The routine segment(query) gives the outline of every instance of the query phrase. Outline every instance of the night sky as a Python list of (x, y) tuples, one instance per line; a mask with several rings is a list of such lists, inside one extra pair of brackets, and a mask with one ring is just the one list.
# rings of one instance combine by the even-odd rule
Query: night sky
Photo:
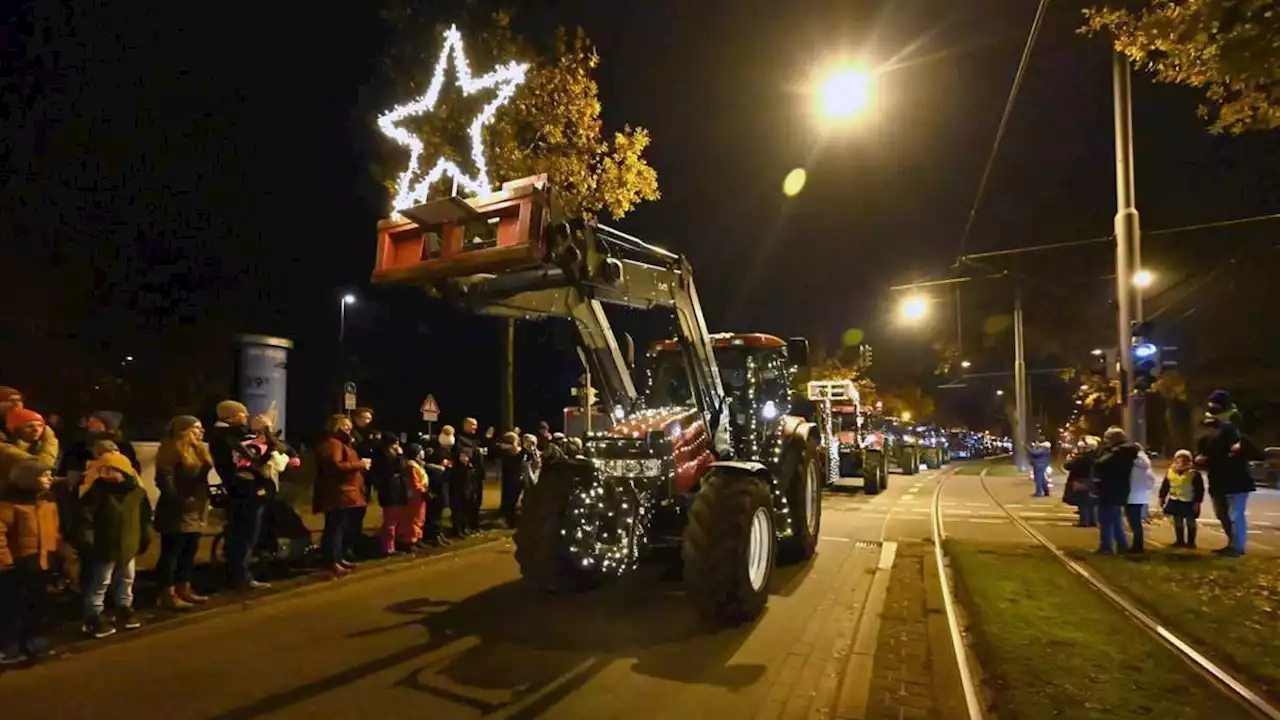
[[(206, 414), (230, 381), (229, 340), (235, 332), (268, 332), (293, 338), (291, 415), (318, 423), (337, 375), (338, 297), (348, 289), (362, 296), (349, 315), (348, 337), (365, 401), (404, 425), (427, 390), (436, 393), (449, 420), (468, 410), (495, 423), (498, 412), (498, 328), (492, 321), (459, 316), (408, 292), (368, 288), (375, 224), (388, 199), (367, 166), (380, 138), (367, 119), (391, 99), (379, 97), (379, 48), (387, 39), (374, 2), (188, 4), (150, 1), (71, 3), (36, 0), (6, 10), (4, 102), (2, 229), (5, 274), (0, 303), (0, 383), (24, 387), (37, 408), (69, 413), (106, 404), (126, 409), (141, 435), (177, 408)], [(898, 0), (891, 2), (655, 2), (521, 2), (515, 29), (543, 38), (559, 24), (584, 26), (603, 58), (597, 75), (607, 130), (628, 123), (649, 128), (663, 198), (618, 222), (623, 229), (690, 255), (712, 330), (756, 330), (833, 341), (847, 327), (865, 328), (885, 375), (909, 376), (930, 363), (930, 343), (956, 332), (950, 309), (924, 329), (906, 330), (893, 324), (890, 284), (948, 275), (1035, 8), (1028, 0)], [(1082, 3), (1053, 2), (970, 239), (969, 252), (1107, 235), (1115, 209), (1109, 52), (1104, 40), (1077, 35)], [(1279, 211), (1280, 134), (1213, 138), (1195, 115), (1196, 92), (1154, 85), (1135, 75), (1138, 198), (1144, 229), (1164, 228)], [(1113, 338), (1110, 246), (1028, 258), (1024, 271), (1039, 273), (1028, 299), (1029, 335), (1077, 323), (1066, 357)], [(815, 125), (802, 89), (814, 67), (842, 54), (890, 63), (876, 115), (851, 128), (823, 135)], [(518, 420), (527, 424), (565, 404), (575, 371), (568, 333), (521, 327)], [(1174, 286), (1229, 259), (1225, 247), (1274, 237), (1274, 229), (1251, 229), (1149, 238), (1146, 261)], [(1004, 345), (976, 350), (983, 317), (1008, 311), (1008, 287), (982, 287), (965, 293), (966, 343), (986, 370), (1008, 369)], [(800, 165), (810, 173), (804, 193), (788, 201), (780, 192), (782, 177)], [(955, 394), (940, 404), (981, 405), (995, 385)], [(424, 72), (439, 51), (437, 37), (423, 37)], [(448, 3), (431, 3), (448, 23)]]

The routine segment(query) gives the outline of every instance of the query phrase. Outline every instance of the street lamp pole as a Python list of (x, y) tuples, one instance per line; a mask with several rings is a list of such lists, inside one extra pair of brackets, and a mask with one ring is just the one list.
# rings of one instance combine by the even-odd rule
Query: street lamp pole
[(1015, 354), (1014, 367), (1015, 402), (1017, 419), (1014, 425), (1014, 465), (1021, 472), (1028, 470), (1027, 454), (1028, 432), (1028, 416), (1027, 378), (1024, 347), (1023, 314), (1021, 282), (1020, 277), (1015, 273), (1014, 281), (1015, 287), (1014, 310), (1014, 348)]
[(1113, 51), (1114, 132), (1117, 211), (1115, 216), (1118, 350), (1121, 367), (1121, 393), (1124, 404), (1124, 427), (1132, 439), (1145, 444), (1145, 414), (1144, 399), (1134, 386), (1132, 347), (1132, 321), (1143, 317), (1141, 291), (1134, 287), (1133, 279), (1135, 270), (1141, 267), (1141, 248), (1139, 215), (1137, 210), (1133, 163), (1132, 99), (1129, 62), (1121, 53)]

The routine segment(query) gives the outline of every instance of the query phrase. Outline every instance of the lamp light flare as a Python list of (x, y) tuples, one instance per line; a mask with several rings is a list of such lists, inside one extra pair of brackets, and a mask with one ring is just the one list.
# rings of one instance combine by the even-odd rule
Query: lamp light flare
[(822, 115), (828, 120), (842, 120), (850, 118), (865, 110), (870, 104), (872, 95), (873, 79), (871, 74), (861, 69), (845, 67), (832, 72), (820, 85), (817, 98)]
[(967, 360), (963, 360), (960, 362), (960, 366), (965, 369), (971, 368), (972, 364), (970, 361)]
[[(392, 205), (395, 210), (405, 209), (425, 201), (432, 185), (444, 175), (449, 175), (460, 187), (475, 195), (491, 192), (492, 188), (483, 151), (482, 130), (492, 118), (497, 109), (509, 100), (517, 88), (526, 78), (528, 64), (510, 62), (479, 78), (473, 78), (463, 50), (462, 36), (455, 26), (451, 26), (444, 34), (444, 43), (429, 87), (423, 95), (407, 103), (395, 107), (377, 119), (378, 126), (385, 135), (410, 150), (409, 164), (398, 180)], [(474, 176), (468, 176), (452, 161), (441, 158), (424, 174), (421, 167), (421, 156), (424, 150), (422, 141), (397, 123), (408, 117), (424, 114), (434, 110), (442, 88), (450, 57), (452, 57), (458, 83), (464, 94), (468, 96), (486, 89), (497, 88), (497, 94), (483, 109), (469, 127), (470, 155), (476, 170)]]
[(925, 297), (919, 296), (914, 296), (904, 299), (900, 308), (900, 313), (903, 319), (909, 321), (917, 321), (922, 319), (928, 314), (928, 303)]
[(782, 187), (784, 195), (788, 197), (793, 197), (799, 194), (804, 188), (807, 178), (807, 171), (803, 168), (795, 168), (786, 175)]
[(345, 305), (353, 305), (356, 301), (356, 297), (352, 294), (345, 294), (342, 299), (342, 303)]
[(1133, 285), (1138, 288), (1143, 289), (1150, 287), (1154, 283), (1155, 277), (1152, 271), (1144, 269), (1140, 269), (1134, 273), (1132, 280)]

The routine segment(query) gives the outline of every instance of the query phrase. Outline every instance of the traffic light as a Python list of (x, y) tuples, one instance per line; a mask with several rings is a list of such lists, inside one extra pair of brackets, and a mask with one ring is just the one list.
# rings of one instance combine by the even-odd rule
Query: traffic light
[(1145, 391), (1150, 389), (1163, 368), (1160, 360), (1161, 348), (1157, 345), (1147, 341), (1143, 338), (1133, 337), (1132, 354), (1134, 385), (1136, 390)]

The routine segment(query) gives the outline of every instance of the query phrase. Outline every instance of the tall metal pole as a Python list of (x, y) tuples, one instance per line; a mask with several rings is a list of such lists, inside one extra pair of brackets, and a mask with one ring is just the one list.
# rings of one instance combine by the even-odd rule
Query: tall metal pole
[(1140, 265), (1140, 225), (1136, 202), (1133, 161), (1132, 105), (1129, 62), (1122, 54), (1113, 51), (1113, 74), (1115, 157), (1117, 212), (1115, 216), (1118, 351), (1121, 367), (1121, 396), (1124, 403), (1124, 427), (1132, 439), (1145, 444), (1144, 402), (1141, 394), (1134, 391), (1132, 347), (1132, 320), (1142, 318), (1141, 301), (1132, 284), (1133, 273)]
[(1014, 364), (1015, 405), (1016, 417), (1014, 427), (1014, 465), (1021, 473), (1029, 469), (1027, 458), (1028, 427), (1027, 376), (1025, 363), (1021, 279), (1015, 273), (1014, 332), (1015, 357)]
[(502, 420), (504, 430), (510, 430), (514, 428), (514, 376), (515, 318), (507, 318), (504, 336), (503, 381), (503, 410)]

